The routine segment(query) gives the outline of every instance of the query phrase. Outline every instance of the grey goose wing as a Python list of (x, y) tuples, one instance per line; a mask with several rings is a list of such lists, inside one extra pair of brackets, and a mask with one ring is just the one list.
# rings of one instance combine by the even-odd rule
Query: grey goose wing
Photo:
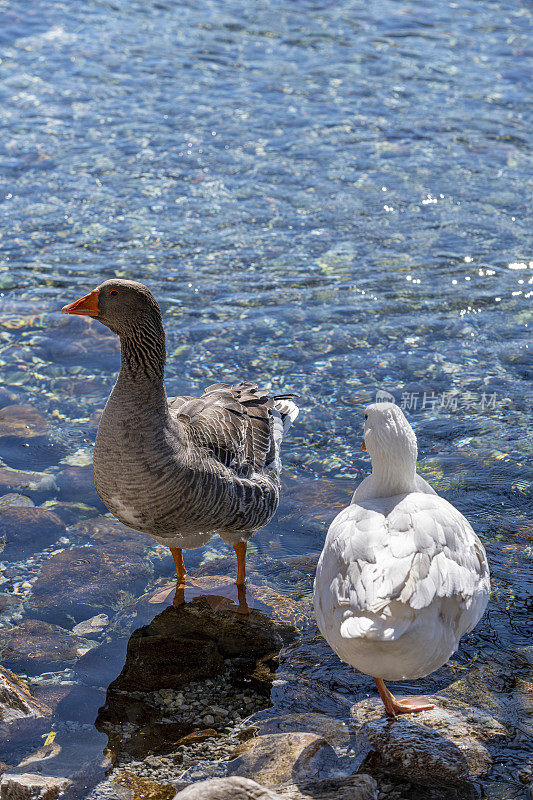
[(169, 401), (169, 410), (184, 425), (192, 444), (203, 449), (207, 455), (244, 476), (269, 465), (275, 458), (275, 447), (273, 433), (273, 417), (274, 401), (266, 391), (259, 390), (255, 384), (247, 382), (236, 384), (217, 383), (206, 388), (203, 395), (198, 398), (174, 398)]

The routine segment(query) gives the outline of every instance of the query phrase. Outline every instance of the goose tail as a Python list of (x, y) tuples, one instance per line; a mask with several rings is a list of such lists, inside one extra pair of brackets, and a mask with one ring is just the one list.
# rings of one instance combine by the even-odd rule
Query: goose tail
[(273, 424), (273, 438), (275, 454), (273, 465), (279, 476), (282, 468), (280, 452), (281, 443), (285, 435), (298, 416), (299, 412), (299, 408), (291, 399), (295, 395), (279, 395), (273, 397), (274, 407), (272, 410)]
[(275, 410), (279, 412), (283, 425), (283, 435), (285, 435), (299, 414), (299, 409), (292, 399), (296, 395), (278, 395), (273, 397)]

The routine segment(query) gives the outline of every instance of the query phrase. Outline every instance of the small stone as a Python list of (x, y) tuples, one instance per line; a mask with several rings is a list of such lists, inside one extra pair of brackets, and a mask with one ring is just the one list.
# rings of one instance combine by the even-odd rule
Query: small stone
[(160, 758), (153, 756), (149, 756), (144, 760), (145, 764), (146, 764), (152, 767), (159, 767), (163, 764)]
[(79, 636), (85, 636), (101, 632), (109, 623), (109, 617), (105, 614), (99, 614), (77, 624), (72, 630), (73, 633)]
[(220, 707), (218, 706), (214, 706), (214, 705), (210, 707), (212, 712), (216, 715), (224, 717), (228, 716), (228, 710)]
[(215, 721), (214, 717), (211, 715), (205, 715), (203, 719), (203, 723), (207, 725), (213, 725)]

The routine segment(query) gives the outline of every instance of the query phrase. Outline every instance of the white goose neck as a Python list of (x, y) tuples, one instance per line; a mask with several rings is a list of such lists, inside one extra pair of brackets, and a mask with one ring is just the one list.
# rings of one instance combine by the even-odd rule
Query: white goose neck
[(391, 497), (416, 491), (416, 459), (409, 453), (391, 455), (381, 454), (372, 458), (372, 492), (375, 497)]

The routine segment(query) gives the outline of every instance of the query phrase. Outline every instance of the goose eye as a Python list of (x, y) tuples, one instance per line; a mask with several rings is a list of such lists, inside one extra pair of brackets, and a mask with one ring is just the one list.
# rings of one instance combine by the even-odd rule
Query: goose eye
[(110, 295), (115, 296), (119, 294), (118, 290), (114, 289), (112, 290), (110, 290)]

